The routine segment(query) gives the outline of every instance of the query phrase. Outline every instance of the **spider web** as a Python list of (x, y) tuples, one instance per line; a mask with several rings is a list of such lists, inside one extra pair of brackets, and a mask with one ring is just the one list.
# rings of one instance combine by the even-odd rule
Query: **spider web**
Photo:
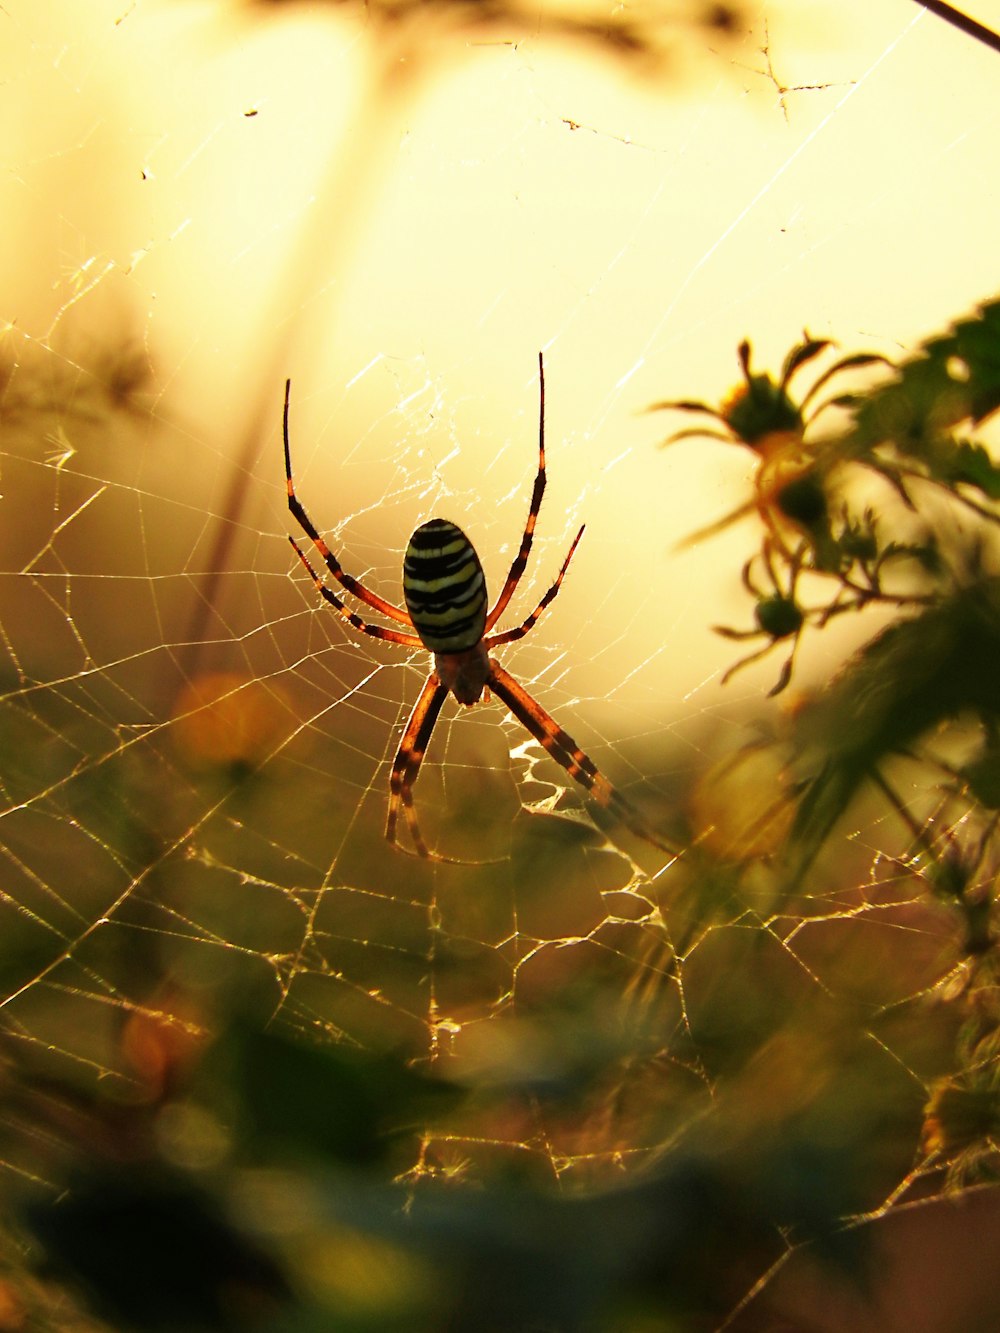
[[(752, 547), (745, 525), (683, 552), (674, 543), (747, 498), (747, 462), (720, 447), (656, 452), (661, 423), (640, 410), (664, 396), (718, 399), (736, 380), (735, 346), (749, 333), (759, 365), (776, 365), (801, 330), (893, 354), (993, 292), (996, 58), (909, 3), (753, 6), (712, 35), (678, 10), (661, 64), (635, 79), (596, 45), (573, 47), (534, 24), (381, 28), (365, 9), (16, 3), (0, 8), (8, 135), (4, 177), (2, 707), (2, 1034), (13, 1086), (1, 1152), (11, 1187), (32, 1197), (58, 1193), (68, 1129), (48, 1100), (53, 1086), (160, 1104), (182, 1052), (238, 1012), (275, 1029), (367, 1051), (389, 1050), (478, 1092), (471, 1111), (411, 1139), (399, 1174), (484, 1177), (525, 1160), (568, 1192), (631, 1177), (681, 1151), (711, 1161), (738, 1195), (763, 1199), (781, 1138), (852, 1160), (838, 1213), (845, 1235), (870, 1230), (899, 1296), (879, 1309), (879, 1328), (903, 1327), (920, 1285), (907, 1249), (952, 1243), (944, 1174), (919, 1148), (921, 1115), (934, 1081), (951, 1070), (963, 966), (949, 915), (931, 906), (899, 819), (875, 799), (857, 807), (804, 898), (784, 899), (767, 873), (729, 896), (635, 839), (590, 803), (501, 707), (445, 708), (414, 795), (425, 837), (456, 863), (422, 864), (383, 843), (389, 765), (427, 668), (426, 655), (356, 640), (316, 596), (289, 549), (280, 435), (282, 382), (292, 375), (291, 438), (299, 496), (348, 571), (398, 604), (402, 553), (412, 528), (437, 513), (459, 522), (475, 542), (495, 596), (521, 536), (536, 459), (538, 348), (547, 358), (548, 483), (528, 572), (503, 623), (517, 624), (549, 584), (580, 522), (588, 528), (562, 591), (535, 630), (501, 659), (659, 829), (680, 834), (697, 798), (756, 827), (780, 818), (780, 706), (763, 702), (778, 667), (772, 658), (719, 687), (733, 651), (709, 626), (748, 618), (736, 571)], [(828, 1286), (793, 1228), (752, 1252), (704, 1326), (750, 1328), (761, 1307), (800, 1319)], [(844, 625), (803, 648), (795, 684), (819, 684), (869, 630)], [(926, 827), (962, 829), (967, 816), (914, 776), (909, 804)], [(538, 1085), (580, 1079), (592, 1090), (584, 1114), (538, 1109)], [(839, 1286), (825, 1328), (857, 1326), (862, 1295)], [(926, 1328), (978, 1327), (950, 1288)], [(996, 1218), (970, 1185), (967, 1209)]]

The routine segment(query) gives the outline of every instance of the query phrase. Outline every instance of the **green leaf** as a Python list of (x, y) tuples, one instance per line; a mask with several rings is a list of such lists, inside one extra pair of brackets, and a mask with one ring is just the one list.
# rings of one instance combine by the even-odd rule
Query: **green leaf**
[(799, 722), (799, 741), (808, 764), (810, 755), (819, 769), (804, 788), (792, 833), (796, 873), (804, 871), (860, 787), (885, 758), (911, 746), (943, 720), (969, 713), (991, 724), (1000, 717), (1000, 579), (991, 577), (962, 590), (925, 612), (894, 625), (866, 645)]
[(396, 1134), (408, 1132), (452, 1108), (463, 1094), (444, 1080), (427, 1076), (409, 1067), (398, 1055), (369, 1053), (343, 1045), (322, 1045), (238, 1026), (225, 1034), (207, 1068), (226, 1072), (243, 1110), (244, 1128), (252, 1145), (266, 1151), (276, 1142), (297, 1155), (306, 1154), (368, 1166), (384, 1156)]
[(960, 441), (955, 445), (950, 462), (950, 480), (974, 486), (991, 499), (1000, 499), (1000, 469), (994, 463), (988, 452), (983, 446), (970, 441)]
[(933, 459), (928, 457), (930, 444), (964, 419), (977, 424), (1000, 407), (1000, 300), (982, 306), (974, 315), (955, 324), (950, 333), (927, 340), (916, 354), (899, 365), (893, 380), (870, 395), (858, 411), (855, 424), (847, 439), (848, 446), (860, 455), (886, 442), (933, 465)]

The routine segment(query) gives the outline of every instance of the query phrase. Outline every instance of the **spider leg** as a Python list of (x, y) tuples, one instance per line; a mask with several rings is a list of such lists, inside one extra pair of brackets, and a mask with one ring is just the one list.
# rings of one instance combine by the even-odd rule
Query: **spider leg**
[(390, 780), (390, 795), (385, 832), (385, 836), (391, 845), (403, 851), (408, 850), (398, 842), (396, 834), (399, 811), (401, 806), (416, 854), (427, 859), (440, 860), (445, 859), (430, 852), (420, 833), (412, 801), (412, 787), (415, 782), (432, 733), (448, 691), (435, 672), (431, 671), (412, 710), (394, 760)]
[(531, 549), (534, 531), (546, 484), (545, 449), (544, 445), (545, 393), (543, 354), (539, 351), (539, 386), (540, 400), (539, 423), (539, 461), (527, 518), (519, 549), (512, 563), (505, 582), (495, 604), (488, 614), (485, 627), (487, 633), (498, 620), (512, 597), (525, 570)]
[(556, 579), (536, 607), (520, 626), (486, 638), (487, 648), (515, 641), (525, 636), (531, 629), (557, 594), (576, 548), (584, 532), (584, 526), (581, 526), (566, 556)]
[(411, 647), (423, 647), (422, 642), (416, 634), (407, 634), (369, 623), (347, 607), (343, 601), (329, 588), (323, 582), (294, 538), (289, 535), (289, 541), (311, 578), (317, 590), (326, 601), (356, 630), (374, 638)]
[(290, 380), (286, 380), (283, 416), (283, 431), (286, 480), (289, 510), (314, 545), (330, 574), (350, 593), (358, 599), (397, 623), (412, 625), (409, 614), (367, 589), (357, 580), (345, 572), (339, 562), (330, 550), (295, 493), (291, 464), (289, 437), (289, 414)]
[(661, 838), (646, 822), (641, 815), (601, 773), (591, 759), (519, 683), (496, 662), (491, 659), (491, 669), (488, 683), (493, 692), (505, 703), (511, 712), (566, 772), (636, 835), (672, 856), (679, 855), (679, 849)]

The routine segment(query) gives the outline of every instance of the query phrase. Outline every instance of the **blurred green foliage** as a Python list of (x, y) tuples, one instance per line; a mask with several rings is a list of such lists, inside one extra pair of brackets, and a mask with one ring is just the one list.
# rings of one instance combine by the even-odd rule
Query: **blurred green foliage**
[[(884, 359), (865, 352), (842, 357), (821, 374), (800, 402), (790, 396), (795, 372), (827, 351), (829, 343), (808, 338), (790, 351), (778, 379), (751, 373), (749, 342), (738, 349), (745, 382), (717, 407), (684, 400), (653, 405), (709, 415), (726, 429), (681, 429), (665, 443), (702, 435), (750, 447), (759, 456), (752, 506), (760, 521), (760, 547), (744, 568), (742, 580), (756, 601), (754, 630), (719, 629), (729, 639), (762, 638), (765, 644), (727, 674), (791, 639), (793, 646), (772, 695), (789, 686), (800, 638), (824, 629), (834, 617), (877, 610), (866, 639), (823, 689), (806, 696), (787, 720), (780, 741), (788, 813), (787, 834), (771, 848), (784, 894), (810, 893), (815, 883), (842, 872), (843, 846), (830, 837), (861, 809), (898, 830), (896, 863), (928, 905), (945, 904), (957, 926), (955, 973), (943, 972), (941, 994), (959, 998), (966, 1019), (954, 1069), (936, 1085), (928, 1107), (924, 1144), (954, 1181), (995, 1177), (994, 1108), (1000, 1073), (997, 1057), (995, 984), (998, 767), (1000, 708), (1000, 585), (998, 581), (1000, 472), (985, 440), (970, 436), (1000, 409), (1000, 301), (990, 301), (923, 345), (872, 383), (857, 383), (811, 412), (808, 405), (833, 376), (876, 368)], [(842, 409), (819, 429), (816, 418), (828, 407)], [(768, 586), (759, 588), (752, 571), (764, 569)], [(694, 539), (698, 541), (739, 515), (731, 515)]]
[[(264, 1330), (275, 1333), (632, 1333), (874, 1326), (888, 1267), (881, 1226), (994, 1174), (1000, 1088), (994, 890), (1000, 775), (1000, 585), (995, 550), (997, 471), (978, 429), (1000, 403), (1000, 305), (990, 304), (891, 369), (873, 352), (850, 354), (819, 371), (830, 345), (806, 336), (775, 377), (752, 369), (749, 342), (738, 349), (743, 381), (718, 410), (684, 400), (656, 406), (712, 414), (724, 441), (752, 450), (758, 469), (749, 505), (760, 543), (742, 569), (754, 623), (722, 634), (788, 652), (774, 694), (793, 682), (797, 647), (851, 612), (863, 642), (825, 686), (676, 789), (675, 824), (686, 820), (688, 851), (664, 872), (649, 876), (578, 820), (524, 809), (502, 764), (476, 766), (449, 808), (477, 850), (507, 811), (507, 857), (494, 865), (412, 866), (381, 843), (382, 806), (348, 730), (303, 736), (289, 692), (265, 675), (226, 669), (186, 682), (155, 727), (123, 733), (115, 672), (68, 673), (57, 689), (28, 689), (11, 676), (0, 720), (8, 795), (23, 806), (7, 819), (3, 1157), (11, 1184), (0, 1263), (0, 1312), (9, 1327), (45, 1330)], [(997, 1300), (997, 1281), (986, 1272), (976, 1299)]]

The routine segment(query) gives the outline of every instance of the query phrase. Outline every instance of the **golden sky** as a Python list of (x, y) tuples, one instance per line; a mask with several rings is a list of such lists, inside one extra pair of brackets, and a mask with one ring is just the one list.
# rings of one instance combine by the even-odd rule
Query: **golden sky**
[[(908, 0), (840, 0), (754, 5), (729, 41), (678, 24), (662, 67), (644, 72), (554, 33), (546, 9), (524, 30), (420, 33), (393, 40), (364, 10), (144, 0), (5, 0), (0, 16), (5, 169), (0, 185), (3, 317), (15, 362), (37, 349), (85, 366), (92, 342), (126, 336), (150, 365), (158, 420), (170, 442), (144, 458), (134, 483), (141, 510), (122, 519), (150, 573), (159, 566), (147, 549), (181, 497), (199, 519), (178, 550), (185, 569), (197, 571), (206, 533), (224, 510), (233, 468), (249, 466), (236, 572), (291, 570), (279, 445), (283, 378), (293, 377), (293, 437), (301, 491), (319, 523), (394, 598), (399, 555), (414, 524), (440, 510), (468, 528), (495, 583), (519, 534), (535, 459), (537, 350), (547, 358), (550, 487), (539, 529), (537, 583), (551, 576), (580, 521), (588, 529), (538, 658), (521, 648), (530, 675), (545, 671), (573, 694), (649, 709), (677, 699), (708, 709), (768, 687), (772, 663), (716, 692), (733, 647), (710, 634), (711, 622), (750, 622), (736, 575), (755, 534), (738, 528), (696, 551), (674, 552), (675, 541), (746, 499), (751, 461), (738, 450), (698, 442), (661, 453), (655, 443), (681, 422), (641, 412), (655, 398), (721, 396), (737, 379), (736, 345), (749, 335), (758, 367), (775, 366), (803, 331), (894, 355), (997, 291), (998, 59)], [(1000, 5), (979, 5), (978, 18), (1000, 23)]]

